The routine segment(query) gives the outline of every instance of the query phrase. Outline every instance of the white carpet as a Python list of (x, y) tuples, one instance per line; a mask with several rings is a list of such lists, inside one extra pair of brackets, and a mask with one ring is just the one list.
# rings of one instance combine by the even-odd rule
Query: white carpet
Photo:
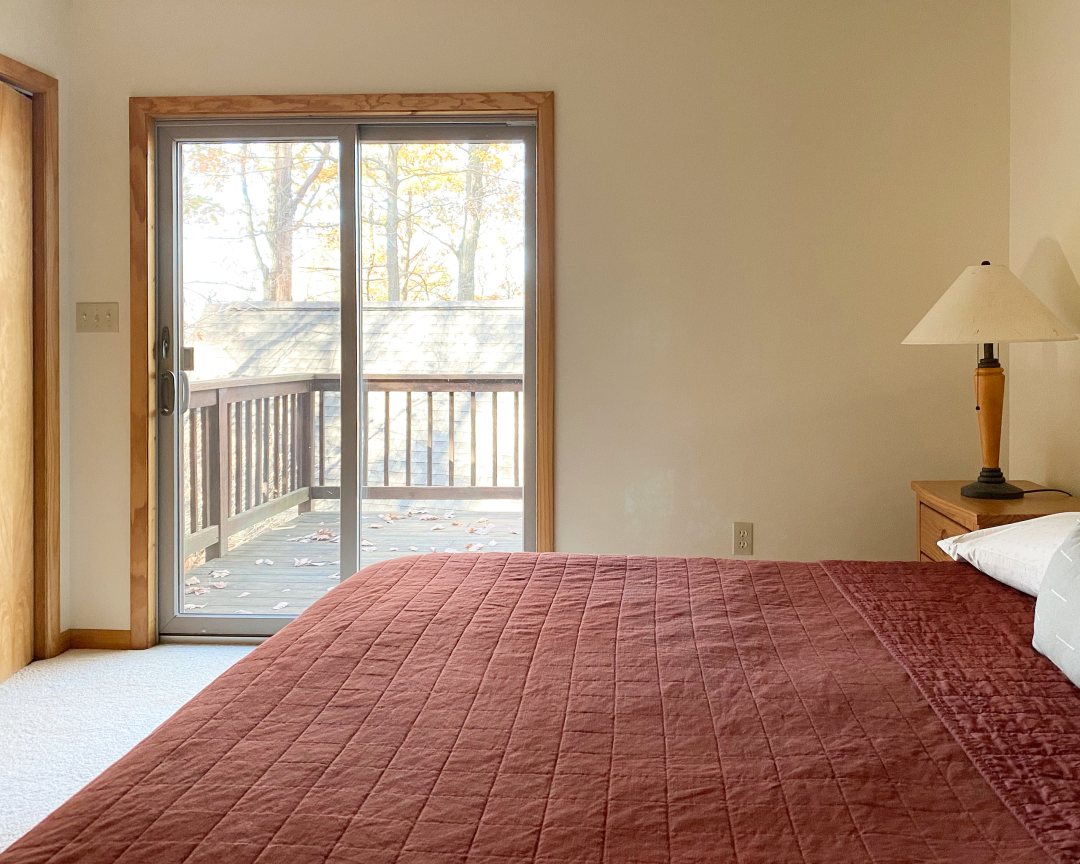
[(166, 645), (142, 651), (71, 650), (51, 660), (34, 662), (0, 685), (0, 850), (4, 849), (149, 734), (195, 694), (251, 650), (252, 646)]

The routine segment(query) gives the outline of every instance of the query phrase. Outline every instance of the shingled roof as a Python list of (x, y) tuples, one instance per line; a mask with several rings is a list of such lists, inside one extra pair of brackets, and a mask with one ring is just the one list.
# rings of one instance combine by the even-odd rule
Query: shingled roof
[[(521, 374), (523, 370), (523, 310), (520, 304), (443, 302), (424, 305), (383, 303), (365, 305), (362, 317), (364, 370), (369, 374)], [(186, 328), (185, 345), (195, 348), (197, 378), (249, 377), (312, 372), (335, 372), (340, 370), (340, 307), (338, 303), (261, 301), (207, 305), (199, 319)]]

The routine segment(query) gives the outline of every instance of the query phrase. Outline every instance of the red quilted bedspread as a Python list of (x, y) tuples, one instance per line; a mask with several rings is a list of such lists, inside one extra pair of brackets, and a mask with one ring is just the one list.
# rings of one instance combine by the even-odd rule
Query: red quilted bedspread
[[(965, 637), (972, 627), (1013, 627), (974, 616), (941, 639), (932, 615), (911, 636), (936, 642), (932, 655), (950, 664), (939, 681), (916, 650), (899, 649), (887, 618), (906, 602), (893, 591), (880, 604), (872, 595), (882, 565), (848, 565), (836, 579), (860, 607), (853, 605), (821, 565), (682, 559), (483, 554), (408, 558), (373, 566), (354, 576), (222, 676), (145, 741), (0, 857), (1, 862), (284, 864), (330, 861), (413, 864), (539, 862), (830, 862), (1036, 862), (1078, 860), (1051, 822), (1018, 820), (982, 775), (1010, 777), (1007, 761), (968, 745), (978, 768), (919, 689), (929, 689), (936, 704), (957, 707), (946, 719), (992, 736), (997, 714), (966, 694)], [(951, 580), (920, 565), (898, 565), (887, 574), (913, 591), (913, 605), (951, 602)], [(1051, 739), (1040, 739), (1045, 766), (1057, 766)], [(918, 672), (919, 687), (890, 650)], [(887, 648), (869, 625), (885, 626)], [(1038, 722), (1058, 724), (1048, 707)], [(1042, 782), (1027, 774), (1008, 782)], [(920, 590), (933, 579), (934, 598)]]

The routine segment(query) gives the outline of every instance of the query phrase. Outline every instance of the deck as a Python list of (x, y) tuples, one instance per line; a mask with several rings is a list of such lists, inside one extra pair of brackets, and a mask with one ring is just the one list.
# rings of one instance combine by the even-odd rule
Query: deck
[[(184, 610), (201, 614), (297, 614), (339, 583), (341, 579), (337, 511), (282, 514), (276, 522), (228, 551), (226, 555), (189, 568), (185, 576)], [(392, 507), (381, 501), (373, 506), (365, 505), (361, 567), (403, 555), (450, 551), (522, 551), (521, 515), (507, 508), (501, 511), (455, 510), (450, 508)]]

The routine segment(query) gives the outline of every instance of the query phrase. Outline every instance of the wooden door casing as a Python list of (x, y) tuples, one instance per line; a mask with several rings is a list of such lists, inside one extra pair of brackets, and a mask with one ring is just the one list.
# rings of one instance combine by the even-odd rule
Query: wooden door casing
[(33, 357), (33, 115), (31, 99), (7, 85), (0, 84), (0, 442), (0, 588), (0, 681), (27, 664), (33, 658), (34, 585), (34, 519), (33, 456), (34, 404)]

